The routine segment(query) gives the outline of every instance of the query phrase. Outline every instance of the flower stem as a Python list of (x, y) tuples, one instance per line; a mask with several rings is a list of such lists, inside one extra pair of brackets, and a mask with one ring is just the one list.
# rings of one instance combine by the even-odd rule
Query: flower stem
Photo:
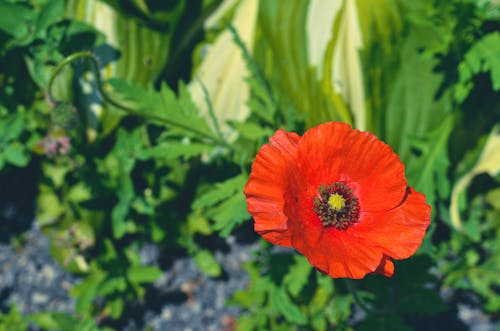
[(79, 59), (84, 59), (90, 62), (96, 77), (97, 88), (103, 100), (107, 103), (115, 107), (124, 111), (130, 115), (140, 117), (151, 120), (157, 121), (170, 126), (178, 127), (196, 134), (201, 137), (208, 139), (215, 143), (233, 150), (233, 147), (220, 137), (214, 136), (202, 131), (196, 129), (185, 124), (176, 122), (162, 116), (159, 116), (153, 113), (145, 112), (136, 109), (123, 104), (109, 96), (104, 90), (97, 57), (89, 52), (77, 52), (67, 57), (59, 63), (52, 73), (48, 84), (47, 95), (50, 102), (54, 105), (58, 103), (52, 92), (52, 87), (57, 76), (65, 66)]

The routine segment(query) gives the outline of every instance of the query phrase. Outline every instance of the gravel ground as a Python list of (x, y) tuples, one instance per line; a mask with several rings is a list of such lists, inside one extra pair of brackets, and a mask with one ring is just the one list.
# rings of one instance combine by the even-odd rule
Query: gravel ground
[[(132, 321), (123, 329), (127, 331), (141, 330), (144, 325), (150, 326), (153, 330), (210, 331), (233, 330), (235, 319), (241, 311), (236, 307), (227, 305), (226, 302), (236, 290), (247, 288), (248, 276), (242, 265), (252, 258), (252, 251), (257, 247), (257, 243), (240, 243), (233, 235), (224, 240), (230, 250), (216, 250), (215, 257), (222, 267), (224, 271), (223, 275), (217, 279), (207, 277), (200, 271), (191, 258), (185, 257), (175, 259), (166, 273), (157, 281), (148, 292), (145, 302), (149, 303), (150, 307), (141, 307), (142, 313), (139, 320)], [(143, 255), (143, 262), (150, 260), (157, 260), (157, 253), (152, 245)]]
[[(248, 276), (242, 264), (251, 259), (253, 249), (257, 247), (256, 241), (242, 242), (231, 236), (225, 240), (225, 249), (216, 250), (215, 256), (224, 270), (224, 274), (216, 279), (204, 276), (189, 257), (180, 257), (175, 259), (161, 278), (151, 285), (142, 304), (136, 303), (126, 305), (125, 316), (129, 317), (125, 325), (116, 325), (117, 330), (131, 331), (142, 330), (149, 326), (152, 330), (208, 331), (234, 330), (235, 319), (241, 311), (236, 307), (227, 306), (226, 301), (235, 290), (246, 288)], [(72, 312), (74, 308), (74, 301), (68, 294), (68, 289), (77, 282), (78, 278), (60, 269), (50, 256), (48, 239), (34, 225), (27, 233), (27, 240), (21, 249), (15, 250), (10, 244), (0, 243), (0, 278), (1, 310), (6, 311), (11, 303), (15, 303), (22, 313), (31, 313), (46, 311)], [(150, 245), (143, 248), (141, 255), (144, 264), (158, 264), (160, 257), (156, 246)]]
[[(216, 279), (204, 276), (189, 257), (175, 258), (168, 266), (163, 276), (148, 289), (144, 303), (127, 304), (125, 314), (129, 318), (124, 325), (116, 325), (116, 330), (133, 331), (146, 329), (158, 331), (166, 330), (181, 331), (219, 331), (234, 330), (235, 319), (241, 311), (237, 307), (227, 306), (226, 301), (234, 291), (247, 287), (248, 277), (242, 265), (251, 259), (253, 250), (258, 246), (254, 239), (243, 241), (234, 236), (229, 236), (223, 243), (220, 249), (216, 249), (215, 256), (224, 269), (224, 275)], [(10, 303), (15, 303), (22, 313), (32, 313), (46, 311), (72, 312), (74, 308), (74, 300), (68, 296), (68, 289), (77, 282), (78, 278), (60, 269), (50, 256), (48, 240), (34, 224), (25, 235), (27, 239), (22, 248), (16, 250), (10, 244), (0, 243), (0, 309), (6, 311)], [(488, 316), (476, 308), (459, 303), (455, 310), (460, 330), (487, 331), (498, 331), (499, 324), (492, 322)], [(163, 259), (155, 245), (144, 246), (140, 256), (145, 264), (157, 264)], [(443, 292), (443, 297), (449, 296)], [(444, 319), (443, 326), (447, 323)]]
[(15, 303), (22, 313), (35, 313), (44, 310), (50, 310), (64, 312), (71, 312), (74, 308), (74, 302), (68, 295), (68, 291), (77, 279), (69, 273), (62, 271), (52, 258), (49, 251), (48, 239), (36, 227), (32, 227), (27, 234), (27, 241), (20, 250), (15, 250), (11, 245), (0, 243), (0, 279), (1, 307), (4, 311), (11, 303)]

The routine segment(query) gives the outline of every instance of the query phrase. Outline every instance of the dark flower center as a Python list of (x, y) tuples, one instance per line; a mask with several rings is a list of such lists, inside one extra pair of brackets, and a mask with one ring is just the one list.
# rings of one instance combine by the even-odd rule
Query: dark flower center
[(322, 184), (318, 190), (318, 196), (314, 197), (313, 209), (320, 219), (324, 227), (328, 227), (332, 226), (339, 230), (345, 230), (350, 226), (358, 222), (360, 211), (358, 200), (354, 195), (352, 189), (342, 182), (336, 182), (330, 185)]

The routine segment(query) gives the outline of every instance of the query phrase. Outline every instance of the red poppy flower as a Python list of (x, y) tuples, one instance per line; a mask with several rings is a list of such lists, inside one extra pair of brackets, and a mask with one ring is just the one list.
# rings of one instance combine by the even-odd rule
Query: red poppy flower
[(345, 123), (330, 122), (308, 130), (302, 137), (280, 129), (270, 139), (270, 144), (264, 145), (257, 154), (249, 179), (244, 191), (249, 211), (253, 217), (255, 230), (269, 242), (279, 245), (293, 247), (306, 256), (313, 266), (332, 277), (362, 278), (368, 273), (380, 273), (390, 277), (394, 271), (393, 259), (404, 259), (410, 257), (420, 245), (430, 222), (430, 206), (426, 204), (425, 196), (407, 185), (402, 162), (389, 146), (378, 139), (372, 133), (355, 130)]

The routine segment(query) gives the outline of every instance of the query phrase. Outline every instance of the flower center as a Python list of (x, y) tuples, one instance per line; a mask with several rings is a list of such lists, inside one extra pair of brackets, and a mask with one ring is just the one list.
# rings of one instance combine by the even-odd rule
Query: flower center
[(332, 226), (339, 230), (345, 230), (350, 226), (358, 222), (360, 211), (358, 200), (354, 195), (352, 189), (342, 182), (336, 182), (330, 185), (322, 184), (318, 189), (318, 195), (314, 197), (313, 209), (320, 219), (324, 227), (328, 227)]
[(338, 194), (339, 193), (334, 193), (329, 197), (328, 202), (329, 206), (333, 209), (337, 211), (342, 209), (346, 204), (346, 202), (342, 195)]

